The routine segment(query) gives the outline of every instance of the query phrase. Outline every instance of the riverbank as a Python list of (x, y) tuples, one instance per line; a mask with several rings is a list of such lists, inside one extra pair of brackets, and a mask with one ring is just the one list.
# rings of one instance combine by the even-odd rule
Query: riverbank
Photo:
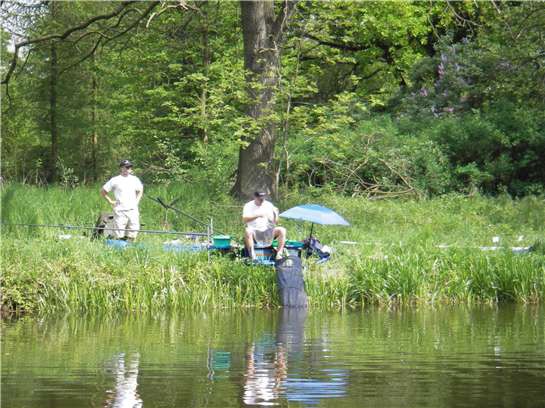
[[(324, 194), (291, 195), (278, 203), (281, 211), (299, 203), (319, 203), (335, 209), (351, 222), (351, 228), (320, 227), (315, 231), (321, 240), (335, 249), (332, 259), (323, 265), (308, 261), (305, 277), (311, 307), (330, 308), (360, 307), (366, 304), (418, 303), (490, 303), (508, 301), (527, 303), (541, 303), (545, 297), (545, 255), (540, 244), (533, 253), (515, 254), (510, 247), (524, 247), (537, 243), (545, 234), (545, 203), (535, 198), (522, 199), (449, 196), (427, 200), (411, 201), (393, 200), (375, 201)], [(141, 246), (122, 251), (106, 247), (101, 241), (92, 241), (73, 230), (42, 229), (2, 226), (2, 310), (32, 313), (183, 309), (249, 307), (271, 308), (278, 305), (274, 271), (269, 268), (248, 266), (239, 261), (215, 255), (209, 261), (206, 253), (184, 253), (164, 252), (162, 242), (173, 237), (140, 235)], [(98, 212), (108, 210), (97, 194), (97, 188), (85, 187), (69, 190), (55, 187), (46, 189), (10, 184), (2, 189), (2, 223), (38, 223), (92, 225)], [(201, 219), (213, 214), (215, 228), (239, 238), (242, 228), (239, 222), (240, 205), (226, 196), (208, 196), (205, 190), (186, 187), (148, 187), (145, 194), (170, 200), (181, 197), (176, 206)], [(182, 219), (166, 213), (150, 199), (142, 202), (142, 215), (146, 229), (172, 228), (183, 231), (196, 230), (198, 226), (189, 219)], [(308, 234), (308, 227), (284, 220), (291, 238), (299, 239)], [(499, 242), (492, 243), (493, 237), (499, 237)], [(496, 250), (481, 248), (495, 246)], [(72, 237), (65, 240), (67, 231)]]

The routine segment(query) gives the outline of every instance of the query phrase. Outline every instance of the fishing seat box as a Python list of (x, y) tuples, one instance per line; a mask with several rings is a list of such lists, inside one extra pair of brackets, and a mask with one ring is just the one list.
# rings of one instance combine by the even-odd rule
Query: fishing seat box
[[(294, 240), (286, 240), (285, 247), (285, 248), (290, 256), (302, 257), (301, 256), (301, 255), (304, 244), (303, 242)], [(276, 249), (278, 245), (278, 244), (277, 240), (274, 240), (272, 246)]]
[(304, 244), (303, 242), (292, 240), (287, 240), (285, 246), (285, 247), (287, 251), (290, 256), (295, 256), (300, 258)]
[(260, 261), (265, 261), (272, 260), (274, 256), (274, 251), (272, 246), (270, 245), (264, 245), (259, 243), (255, 243), (254, 246), (254, 252), (257, 260)]

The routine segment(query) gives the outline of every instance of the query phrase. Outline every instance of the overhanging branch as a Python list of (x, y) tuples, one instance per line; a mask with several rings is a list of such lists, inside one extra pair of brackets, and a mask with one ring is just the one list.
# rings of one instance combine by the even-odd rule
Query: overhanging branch
[[(109, 42), (120, 37), (130, 31), (137, 26), (140, 22), (146, 18), (149, 14), (159, 3), (159, 0), (151, 3), (149, 7), (134, 20), (127, 28), (113, 36), (109, 37), (99, 32), (92, 32), (92, 34), (98, 34), (100, 37), (95, 44), (91, 50), (84, 56), (76, 62), (63, 69), (60, 73), (63, 73), (86, 60), (92, 56), (100, 45), (104, 45)], [(118, 21), (112, 28), (119, 26), (122, 17), (132, 11), (138, 11), (134, 9), (131, 9), (121, 15)], [(78, 39), (79, 40), (87, 34), (85, 34)]]
[[(14, 45), (14, 51), (10, 65), (3, 80), (0, 83), (7, 85), (16, 68), (20, 49), (26, 46), (45, 42), (53, 40), (57, 40), (61, 41), (67, 39), (72, 34), (84, 30), (92, 24), (104, 20), (108, 20), (121, 14), (130, 5), (137, 2), (133, 1), (128, 1), (123, 3), (112, 12), (95, 16), (79, 24), (68, 29), (61, 34), (56, 34), (48, 35), (19, 42)], [(158, 2), (153, 2), (153, 8)]]
[(341, 50), (355, 52), (362, 51), (367, 49), (369, 47), (357, 44), (338, 43), (326, 40), (321, 39), (311, 34), (305, 33), (303, 36), (316, 42), (322, 45)]

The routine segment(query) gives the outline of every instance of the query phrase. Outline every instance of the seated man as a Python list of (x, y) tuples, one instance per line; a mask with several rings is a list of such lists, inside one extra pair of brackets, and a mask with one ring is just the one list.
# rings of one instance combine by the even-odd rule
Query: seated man
[(278, 245), (276, 259), (281, 259), (284, 248), (286, 237), (286, 228), (275, 226), (278, 220), (278, 209), (270, 202), (265, 200), (266, 193), (258, 191), (254, 193), (254, 199), (244, 205), (242, 217), (243, 221), (246, 225), (244, 241), (249, 255), (252, 259), (255, 259), (254, 241), (266, 244), (271, 245), (274, 238), (278, 238)]

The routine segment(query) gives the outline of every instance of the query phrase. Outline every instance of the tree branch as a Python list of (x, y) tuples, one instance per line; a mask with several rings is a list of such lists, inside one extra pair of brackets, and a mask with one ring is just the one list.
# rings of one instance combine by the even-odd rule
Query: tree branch
[[(76, 66), (92, 56), (95, 52), (100, 44), (104, 45), (113, 40), (120, 37), (128, 32), (138, 25), (142, 20), (146, 18), (149, 13), (159, 4), (159, 0), (151, 3), (149, 7), (124, 30), (111, 37), (109, 37), (97, 31), (92, 33), (100, 34), (100, 36), (92, 49), (82, 58), (76, 62), (70, 65), (62, 70), (59, 75)], [(110, 28), (117, 27), (120, 23), (123, 16), (127, 14), (131, 11), (139, 11), (135, 9), (131, 9), (121, 15), (116, 25)], [(79, 38), (78, 41), (86, 35), (85, 34)]]
[(150, 5), (135, 21), (124, 30), (112, 37), (108, 39), (107, 39), (105, 43), (109, 42), (123, 35), (134, 28), (161, 2), (159, 1), (155, 1), (150, 4)]
[[(126, 9), (127, 4), (121, 9), (118, 8), (113, 16), (111, 15), (114, 13), (110, 13), (110, 18), (118, 15), (119, 17), (116, 23), (112, 26), (106, 29), (111, 30), (119, 26), (125, 16), (132, 12), (140, 13), (140, 16), (124, 30), (111, 37), (97, 30), (84, 33), (73, 42), (76, 44), (84, 38), (91, 35), (98, 35), (99, 38), (89, 52), (73, 64), (71, 64), (60, 71), (59, 75), (80, 64), (95, 54), (96, 51), (101, 44), (103, 46), (107, 43), (127, 33), (139, 24), (160, 2), (158, 1), (154, 1), (150, 5), (142, 14), (137, 8)], [(47, 36), (48, 40), (53, 39), (66, 39), (69, 35), (75, 31), (71, 28), (62, 35), (56, 36)], [(36, 39), (37, 41), (26, 41), (32, 43), (47, 41), (43, 39)], [(91, 24), (87, 24), (90, 20), (85, 23), (77, 27), (89, 26)], [(8, 83), (10, 77), (6, 76), (6, 80), (1, 83)], [(93, 21), (98, 21), (97, 16), (92, 19)], [(69, 31), (71, 32), (67, 35), (65, 34)], [(30, 54), (29, 52), (27, 59)]]
[(304, 32), (303, 36), (314, 41), (315, 41), (321, 45), (323, 45), (342, 50), (346, 51), (350, 51), (354, 52), (361, 51), (368, 49), (369, 48), (360, 44), (345, 44), (337, 43), (330, 41), (323, 40), (311, 34), (305, 33)]
[(64, 68), (59, 72), (59, 76), (70, 69), (78, 65), (93, 55), (100, 44), (104, 37), (101, 36), (97, 41), (92, 49), (83, 57), (76, 62)]
[(362, 80), (365, 80), (370, 79), (377, 74), (382, 71), (382, 68), (379, 68), (369, 74), (361, 77)]
[(160, 11), (151, 15), (146, 24), (146, 28), (148, 28), (151, 22), (154, 18), (159, 16), (166, 11), (171, 8), (177, 8), (185, 10), (187, 10), (190, 8), (200, 11), (197, 7), (191, 6), (193, 7), (189, 7), (187, 3), (183, 0), (178, 0), (177, 4), (165, 5), (163, 7)]
[(109, 13), (95, 16), (76, 26), (70, 28), (61, 34), (54, 34), (36, 38), (16, 43), (14, 46), (14, 53), (9, 67), (5, 77), (0, 83), (1, 84), (8, 84), (11, 77), (17, 65), (19, 50), (23, 47), (33, 44), (35, 44), (52, 40), (64, 40), (75, 32), (83, 30), (92, 24), (98, 21), (105, 20), (115, 17), (124, 11), (130, 4), (135, 3), (135, 1), (127, 1), (119, 6), (113, 11)]
[(105, 34), (100, 31), (96, 30), (94, 31), (89, 31), (83, 34), (73, 42), (76, 46), (80, 41), (86, 37), (94, 35), (97, 35), (105, 39), (110, 38)]
[[(136, 12), (136, 13), (140, 12), (136, 9), (132, 8), (128, 8), (120, 15), (117, 21), (113, 26), (109, 27), (107, 27), (108, 31), (118, 27), (125, 16), (131, 12)], [(97, 34), (102, 36), (106, 38), (110, 38), (108, 36), (104, 34), (97, 30), (95, 31), (90, 31), (86, 32), (79, 37), (74, 41), (74, 44), (76, 44), (84, 38), (90, 35)]]
[(283, 6), (280, 12), (276, 18), (273, 24), (272, 31), (272, 35), (274, 36), (275, 42), (278, 42), (282, 35), (284, 31), (285, 27), (291, 16), (295, 10), (295, 7), (298, 0), (284, 0)]

